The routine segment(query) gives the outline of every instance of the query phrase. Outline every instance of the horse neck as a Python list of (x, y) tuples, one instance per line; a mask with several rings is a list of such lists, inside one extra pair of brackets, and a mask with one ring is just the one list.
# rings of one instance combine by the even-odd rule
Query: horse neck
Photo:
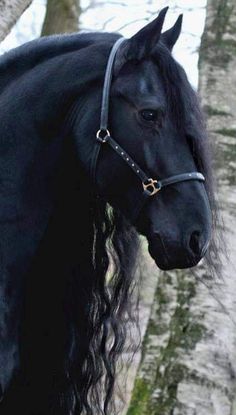
[[(82, 103), (85, 90), (93, 84), (102, 80), (109, 48), (105, 45), (99, 50), (94, 44), (78, 52), (72, 52), (58, 56), (37, 65), (8, 84), (0, 96), (0, 174), (2, 186), (0, 216), (0, 230), (3, 229), (6, 243), (3, 249), (4, 261), (2, 272), (8, 270), (9, 278), (20, 280), (24, 278), (24, 291), (23, 318), (12, 314), (12, 318), (17, 321), (17, 332), (19, 325), (22, 370), (23, 376), (32, 383), (32, 406), (38, 401), (33, 394), (42, 387), (44, 375), (48, 374), (50, 383), (52, 373), (58, 373), (58, 377), (65, 375), (63, 371), (65, 360), (71, 353), (68, 348), (72, 341), (70, 337), (73, 332), (73, 316), (81, 316), (80, 326), (83, 333), (83, 313), (87, 313), (84, 302), (88, 303), (86, 295), (91, 293), (89, 277), (94, 275), (91, 261), (93, 226), (91, 218), (89, 199), (86, 190), (81, 188), (80, 167), (76, 161), (75, 147), (70, 137), (61, 134), (76, 102)], [(44, 364), (40, 367), (42, 353), (44, 357)], [(50, 385), (45, 385), (45, 396)], [(44, 337), (45, 329), (49, 334), (48, 338)], [(21, 381), (16, 386), (21, 390)], [(72, 297), (76, 292), (77, 298)], [(97, 64), (94, 68), (94, 59)]]
[[(75, 106), (83, 105), (84, 97), (87, 90), (91, 90), (93, 85), (102, 81), (104, 74), (106, 59), (109, 49), (106, 44), (100, 48), (93, 44), (77, 52), (72, 52), (52, 58), (38, 65), (23, 74), (20, 78), (13, 81), (6, 87), (0, 96), (0, 159), (1, 163), (0, 172), (1, 178), (8, 185), (9, 179), (7, 175), (8, 166), (11, 166), (11, 180), (14, 184), (14, 188), (22, 187), (27, 177), (27, 192), (31, 194), (31, 200), (35, 199), (35, 204), (39, 202), (37, 187), (45, 193), (45, 184), (48, 189), (46, 193), (48, 198), (54, 184), (53, 182), (50, 189), (46, 180), (46, 176), (51, 177), (61, 158), (64, 145), (72, 139), (67, 122), (71, 121), (71, 115)], [(98, 64), (94, 68), (94, 59)], [(82, 138), (86, 142), (86, 137)]]
[[(10, 83), (0, 95), (0, 167), (1, 189), (0, 227), (11, 222), (15, 232), (14, 244), (9, 242), (12, 237), (10, 230), (7, 235), (8, 241), (6, 245), (19, 247), (6, 254), (8, 263), (17, 258), (17, 269), (25, 273), (25, 265), (35, 253), (40, 240), (47, 226), (48, 221), (60, 194), (66, 189), (66, 181), (64, 187), (60, 184), (60, 178), (65, 179), (69, 182), (75, 184), (73, 175), (81, 172), (70, 169), (70, 159), (64, 154), (76, 153), (76, 147), (71, 144), (73, 137), (65, 135), (65, 123), (76, 103), (83, 103), (85, 90), (90, 88), (91, 84), (97, 82), (103, 78), (107, 55), (109, 51), (107, 44), (100, 47), (93, 44), (77, 52), (72, 52), (52, 58), (37, 65), (32, 69)], [(25, 229), (23, 233), (17, 232), (19, 224)], [(94, 68), (94, 58), (98, 64)], [(64, 169), (61, 176), (60, 169)]]
[(97, 33), (91, 32), (91, 33), (56, 35), (44, 37), (29, 42), (7, 52), (0, 57), (0, 92), (13, 81), (20, 78), (26, 72), (31, 70), (36, 66), (53, 58), (62, 55), (75, 51), (78, 53), (81, 49), (86, 48), (92, 45), (96, 42), (97, 43), (107, 42), (108, 39), (115, 39), (115, 35), (104, 33)]
[[(14, 413), (13, 408), (17, 407), (21, 413), (52, 413), (52, 408), (56, 414), (70, 415), (73, 405), (71, 384), (68, 380), (67, 371), (73, 363), (79, 374), (87, 348), (87, 313), (95, 277), (92, 261), (93, 241), (93, 220), (91, 206), (93, 196), (84, 188), (86, 181), (82, 179), (72, 142), (70, 140), (63, 148), (56, 179), (51, 189), (54, 193), (51, 205), (50, 215), (43, 215), (42, 222), (43, 226), (39, 226), (42, 213), (42, 206), (34, 208), (36, 212), (31, 221), (29, 232), (30, 237), (25, 230), (23, 237), (29, 240), (31, 251), (31, 258), (24, 256), (23, 260), (30, 263), (30, 267), (24, 278), (24, 298), (22, 309), (19, 333), (20, 355), (20, 363), (19, 374), (13, 385), (13, 392), (6, 396), (5, 403), (7, 409), (5, 413)], [(40, 190), (38, 186), (34, 186), (29, 191), (33, 200)], [(65, 397), (62, 409), (60, 405), (61, 396)], [(44, 206), (47, 198), (43, 194)]]

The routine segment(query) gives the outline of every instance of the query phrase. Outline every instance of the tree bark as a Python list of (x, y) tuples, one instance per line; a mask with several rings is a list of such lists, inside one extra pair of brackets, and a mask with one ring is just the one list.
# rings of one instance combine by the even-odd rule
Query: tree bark
[(46, 14), (42, 30), (42, 36), (53, 34), (78, 32), (79, 28), (79, 18), (81, 13), (80, 4), (80, 0), (48, 0)]
[(2, 41), (7, 35), (16, 22), (29, 5), (31, 4), (32, 0), (0, 0), (0, 41)]
[(206, 366), (209, 370), (210, 363), (217, 366), (218, 374), (214, 391), (220, 390), (218, 394), (220, 401), (222, 414), (227, 415), (236, 415), (235, 399), (236, 383), (235, 379), (236, 369), (236, 304), (235, 300), (236, 284), (236, 74), (235, 70), (236, 64), (236, 5), (235, 0), (208, 0), (206, 27), (202, 39), (199, 64), (200, 74), (200, 90), (202, 101), (207, 113), (209, 134), (215, 150), (215, 166), (217, 173), (217, 188), (225, 226), (224, 231), (225, 240), (227, 245), (227, 252), (229, 259), (225, 259), (221, 284), (222, 286), (219, 296), (231, 317), (231, 321), (224, 313), (215, 315), (214, 328), (212, 335), (212, 344), (215, 356), (211, 356)]
[(235, 299), (236, 285), (235, 267), (236, 263), (236, 118), (236, 9), (235, 0), (208, 0), (206, 24), (200, 51), (200, 91), (204, 106), (208, 114), (208, 126), (211, 140), (216, 144), (217, 151), (215, 167), (218, 178), (218, 189), (225, 225), (225, 238), (228, 244), (229, 261), (224, 260), (222, 279), (213, 281), (203, 265), (193, 272), (183, 271), (160, 273), (150, 316), (142, 345), (141, 359), (135, 381), (130, 405), (126, 415), (236, 415), (235, 391), (236, 387), (236, 303)]

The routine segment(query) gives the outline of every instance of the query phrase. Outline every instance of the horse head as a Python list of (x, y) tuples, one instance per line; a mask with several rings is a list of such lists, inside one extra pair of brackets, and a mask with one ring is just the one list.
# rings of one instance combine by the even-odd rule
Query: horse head
[[(103, 124), (97, 134), (102, 148), (97, 156), (96, 151), (97, 143), (94, 133), (92, 142), (88, 140), (91, 155), (95, 150), (92, 171), (98, 191), (113, 207), (120, 210), (124, 215), (148, 241), (149, 252), (161, 269), (188, 268), (196, 265), (206, 253), (211, 235), (211, 212), (207, 190), (210, 178), (206, 177), (206, 184), (201, 180), (186, 180), (188, 172), (200, 172), (197, 177), (202, 177), (201, 173), (207, 176), (207, 140), (196, 95), (189, 83), (182, 67), (176, 63), (171, 53), (172, 49), (180, 34), (182, 21), (181, 15), (173, 27), (161, 34), (167, 7), (160, 12), (157, 18), (129, 39), (122, 42), (118, 49), (113, 67), (113, 81), (110, 88), (106, 85), (105, 97), (110, 92), (110, 108), (107, 123), (109, 127), (107, 134)], [(159, 191), (158, 184), (167, 179), (180, 176), (181, 180), (177, 180)], [(153, 197), (142, 203), (143, 186), (146, 191), (153, 191)], [(87, 162), (85, 166), (90, 175), (91, 170)], [(105, 140), (102, 139), (103, 128)]]

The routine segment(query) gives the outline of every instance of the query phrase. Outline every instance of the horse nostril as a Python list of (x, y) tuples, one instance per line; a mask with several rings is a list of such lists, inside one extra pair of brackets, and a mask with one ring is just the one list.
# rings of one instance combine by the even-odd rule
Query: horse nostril
[(200, 240), (200, 233), (199, 231), (195, 231), (191, 234), (189, 242), (189, 247), (193, 254), (197, 256), (201, 256), (201, 252), (202, 250)]

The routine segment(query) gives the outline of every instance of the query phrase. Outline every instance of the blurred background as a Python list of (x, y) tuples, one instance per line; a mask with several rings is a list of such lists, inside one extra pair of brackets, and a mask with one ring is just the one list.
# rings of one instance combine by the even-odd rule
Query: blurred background
[(124, 36), (129, 37), (157, 15), (157, 11), (168, 4), (170, 8), (165, 25), (167, 27), (174, 23), (177, 14), (184, 12), (183, 34), (175, 49), (175, 55), (184, 66), (193, 85), (197, 87), (198, 77), (197, 65), (198, 57), (198, 50), (200, 43), (200, 38), (203, 31), (206, 11), (206, 0), (159, 1), (149, 0), (130, 0), (126, 1), (112, 0), (108, 1), (92, 0), (48, 0), (34, 0), (20, 18), (12, 29), (10, 34), (5, 38), (0, 47), (1, 52), (8, 50), (43, 34), (46, 35), (54, 33), (71, 32), (78, 30), (100, 30), (121, 32)]
[[(170, 9), (165, 22), (165, 30), (172, 25), (180, 13), (184, 13), (184, 21), (182, 34), (173, 52), (176, 59), (184, 66), (191, 84), (198, 91), (207, 118), (209, 135), (214, 151), (215, 180), (221, 215), (224, 222), (223, 233), (226, 243), (226, 252), (222, 255), (223, 264), (221, 274), (218, 278), (211, 275), (203, 262), (195, 271), (159, 272), (144, 249), (141, 265), (142, 275), (142, 293), (139, 307), (142, 342), (128, 373), (126, 387), (117, 390), (117, 401), (124, 399), (126, 403), (122, 411), (123, 415), (235, 415), (236, 411), (236, 209), (236, 15), (235, 0), (173, 0), (167, 1), (135, 0), (7, 0), (0, 3), (0, 53), (5, 53), (10, 49), (42, 35), (89, 30), (118, 31), (128, 38), (157, 15), (161, 8), (168, 5)], [(124, 384), (124, 373), (121, 373), (121, 384)]]

